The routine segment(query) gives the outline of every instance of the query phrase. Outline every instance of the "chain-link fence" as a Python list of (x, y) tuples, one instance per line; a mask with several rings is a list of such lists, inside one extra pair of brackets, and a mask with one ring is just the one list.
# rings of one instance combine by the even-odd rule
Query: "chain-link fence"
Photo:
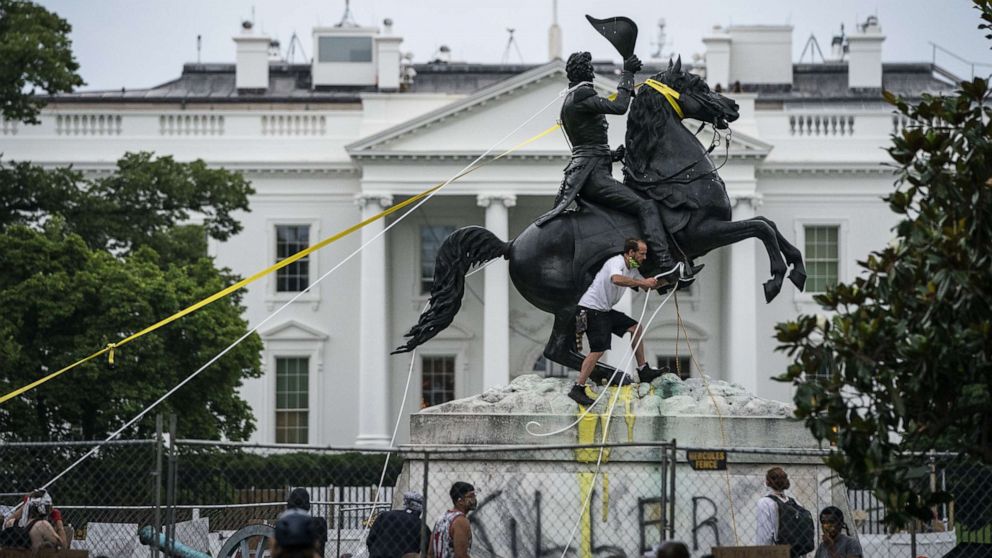
[[(781, 466), (790, 481), (786, 494), (811, 513), (810, 544), (820, 546), (823, 534), (819, 513), (832, 505), (840, 511), (851, 536), (869, 557), (985, 556), (992, 541), (992, 469), (945, 458), (925, 458), (933, 485), (950, 491), (955, 500), (934, 510), (934, 520), (905, 532), (887, 533), (883, 525), (884, 508), (867, 491), (852, 489), (835, 480), (817, 452), (677, 448), (671, 444), (614, 444), (602, 450), (588, 446), (527, 446), (471, 448), (409, 448), (393, 452), (306, 447), (292, 447), (181, 440), (171, 444), (144, 439), (108, 443), (49, 488), (74, 548), (89, 550), (91, 556), (145, 557), (156, 551), (138, 540), (138, 529), (147, 525), (191, 548), (215, 556), (256, 556), (294, 489), (305, 489), (321, 535), (326, 532), (324, 557), (363, 556), (394, 556), (426, 550), (426, 534), (453, 504), (448, 492), (457, 480), (474, 485), (477, 505), (469, 514), (473, 557), (640, 557), (664, 540), (683, 540), (696, 558), (712, 552), (714, 547), (754, 545), (779, 528), (780, 505), (766, 498), (768, 469)], [(41, 486), (95, 446), (91, 443), (0, 443), (0, 509), (9, 512), (32, 488)], [(421, 493), (421, 500), (402, 497), (407, 492)]]

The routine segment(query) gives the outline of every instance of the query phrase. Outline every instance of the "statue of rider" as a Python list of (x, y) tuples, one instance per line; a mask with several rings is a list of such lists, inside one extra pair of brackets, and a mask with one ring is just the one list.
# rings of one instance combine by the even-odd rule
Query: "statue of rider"
[(656, 203), (642, 197), (612, 176), (612, 162), (622, 160), (624, 153), (622, 144), (615, 152), (609, 149), (607, 114), (621, 115), (626, 112), (633, 94), (634, 74), (643, 66), (637, 56), (632, 54), (624, 60), (616, 97), (612, 100), (598, 96), (593, 85), (594, 69), (590, 52), (575, 52), (569, 58), (565, 67), (570, 86), (560, 113), (560, 121), (571, 146), (572, 155), (553, 209), (540, 217), (535, 223), (540, 226), (557, 216), (578, 197), (637, 217), (643, 236), (650, 253), (646, 272), (659, 278), (660, 285), (673, 284), (678, 279), (688, 281), (695, 270), (686, 268), (671, 255), (667, 235)]

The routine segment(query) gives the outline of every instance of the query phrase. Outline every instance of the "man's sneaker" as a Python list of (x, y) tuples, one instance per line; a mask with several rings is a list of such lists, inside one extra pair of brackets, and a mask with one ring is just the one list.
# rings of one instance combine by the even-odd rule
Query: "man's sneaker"
[(574, 384), (568, 394), (569, 399), (570, 398), (580, 405), (587, 407), (591, 406), (596, 402), (586, 394), (586, 386), (581, 386), (577, 384)]
[(638, 369), (638, 375), (641, 383), (649, 383), (658, 378), (669, 371), (667, 367), (661, 369), (653, 368), (646, 364)]
[(620, 386), (634, 383), (632, 378), (626, 373), (614, 373), (609, 371), (599, 372), (597, 367), (591, 374), (590, 379), (597, 385), (605, 381), (609, 381), (609, 385), (616, 386)]

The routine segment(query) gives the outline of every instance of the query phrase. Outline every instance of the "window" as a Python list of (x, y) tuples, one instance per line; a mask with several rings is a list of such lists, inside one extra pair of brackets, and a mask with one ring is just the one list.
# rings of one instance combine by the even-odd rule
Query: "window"
[(297, 444), (308, 444), (308, 399), (309, 357), (276, 357), (276, 443)]
[(683, 379), (688, 379), (692, 376), (691, 360), (690, 356), (656, 355), (657, 368), (664, 369), (667, 367), (669, 372), (676, 374)]
[(541, 355), (535, 362), (533, 369), (534, 372), (544, 377), (567, 377), (571, 374), (571, 369), (563, 365), (554, 362), (547, 359), (545, 356)]
[(455, 396), (455, 356), (423, 356), (422, 361), (422, 398), (421, 409), (454, 400)]
[(318, 62), (342, 62), (347, 63), (372, 61), (372, 37), (318, 37)]
[(828, 287), (836, 285), (838, 281), (838, 235), (839, 227), (835, 225), (808, 225), (804, 227), (805, 233), (805, 260), (808, 277), (806, 285), (806, 292), (824, 292)]
[[(276, 225), (276, 263), (308, 247), (309, 243), (310, 229), (309, 225)], [(298, 292), (306, 289), (309, 284), (309, 269), (310, 257), (306, 256), (278, 270), (276, 276), (276, 292)]]
[(420, 274), (421, 294), (429, 294), (433, 284), (435, 266), (435, 260), (441, 244), (447, 236), (454, 232), (454, 227), (449, 225), (422, 225), (420, 228), (420, 239), (421, 243), (420, 256)]

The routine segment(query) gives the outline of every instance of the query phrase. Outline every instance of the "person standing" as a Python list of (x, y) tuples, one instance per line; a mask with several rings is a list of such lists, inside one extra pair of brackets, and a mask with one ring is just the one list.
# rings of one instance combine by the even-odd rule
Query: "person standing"
[(467, 517), (467, 513), (475, 509), (477, 505), (476, 493), (474, 487), (469, 483), (458, 481), (451, 486), (449, 493), (453, 504), (453, 508), (445, 512), (435, 524), (430, 540), (430, 546), (429, 557), (434, 558), (469, 558), (472, 544), (471, 526)]
[[(586, 381), (603, 355), (611, 346), (611, 334), (622, 336), (628, 332), (632, 334), (631, 343), (638, 366), (638, 374), (640, 382), (651, 382), (665, 372), (649, 367), (646, 361), (643, 340), (643, 331), (638, 323), (630, 317), (613, 309), (622, 297), (625, 288), (655, 289), (659, 284), (655, 278), (644, 279), (637, 269), (647, 258), (648, 248), (644, 241), (629, 237), (625, 242), (623, 253), (609, 258), (603, 265), (578, 303), (578, 324), (585, 323), (585, 331), (589, 344), (589, 351), (584, 359), (576, 382), (567, 395), (579, 404), (588, 407), (595, 402), (586, 392)], [(627, 375), (623, 374), (620, 383), (628, 382)]]
[(323, 554), (318, 554), (315, 548), (312, 517), (307, 513), (299, 509), (294, 508), (282, 513), (277, 520), (274, 530), (273, 539), (270, 544), (272, 558), (323, 558)]
[(291, 492), (287, 500), (287, 504), (286, 509), (280, 517), (287, 514), (303, 514), (309, 517), (311, 525), (309, 531), (312, 534), (314, 546), (320, 556), (324, 556), (324, 551), (328, 537), (328, 527), (326, 518), (312, 515), (311, 508), (310, 496), (307, 490), (303, 488), (295, 488)]
[[(423, 510), (423, 496), (417, 492), (406, 492), (403, 497), (403, 509), (386, 511), (377, 516), (373, 525), (369, 532), (366, 542), (370, 558), (401, 558), (408, 555), (419, 556), (421, 545), (421, 517)], [(426, 535), (430, 538), (430, 530)]]
[[(851, 537), (842, 512), (838, 507), (828, 506), (821, 511), (819, 518), (822, 532), (821, 541), (813, 558), (863, 558), (863, 552), (857, 538)], [(842, 527), (847, 534), (841, 532)]]
[(766, 485), (772, 492), (759, 500), (757, 506), (757, 530), (755, 544), (760, 546), (781, 545), (790, 545), (790, 557), (795, 558), (806, 555), (814, 549), (813, 523), (810, 513), (797, 503), (795, 499), (784, 494), (791, 486), (787, 473), (780, 467), (773, 467), (766, 472)]

